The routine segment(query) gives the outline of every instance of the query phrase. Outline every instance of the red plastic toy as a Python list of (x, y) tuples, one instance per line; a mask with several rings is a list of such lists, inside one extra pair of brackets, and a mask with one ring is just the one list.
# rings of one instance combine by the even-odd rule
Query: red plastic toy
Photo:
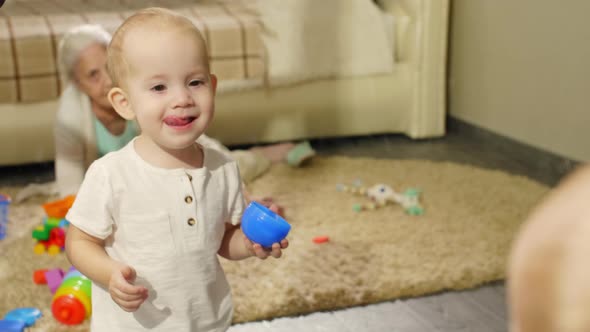
[(327, 236), (316, 236), (318, 237), (314, 237), (313, 240), (314, 243), (319, 244), (329, 242), (329, 237)]
[(39, 270), (35, 270), (33, 276), (33, 280), (35, 284), (46, 284), (47, 282), (45, 275), (45, 272), (49, 271), (46, 269), (37, 269)]

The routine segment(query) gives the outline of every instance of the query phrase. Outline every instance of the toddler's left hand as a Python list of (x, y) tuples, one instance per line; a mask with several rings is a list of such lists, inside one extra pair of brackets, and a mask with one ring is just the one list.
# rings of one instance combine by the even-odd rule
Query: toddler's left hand
[(265, 259), (271, 256), (275, 258), (280, 258), (282, 255), (282, 250), (287, 248), (289, 244), (288, 240), (284, 239), (279, 243), (274, 243), (271, 248), (263, 248), (260, 244), (252, 242), (244, 235), (244, 243), (247, 249), (252, 255), (257, 257), (261, 259)]
[[(279, 243), (274, 243), (271, 248), (264, 248), (259, 244), (251, 241), (244, 235), (244, 243), (247, 249), (252, 255), (257, 257), (261, 259), (265, 259), (269, 256), (276, 258), (280, 258), (282, 255), (282, 250), (287, 248), (289, 245), (288, 239), (284, 239)], [(270, 203), (269, 209), (275, 213), (279, 213), (280, 208), (275, 204)]]

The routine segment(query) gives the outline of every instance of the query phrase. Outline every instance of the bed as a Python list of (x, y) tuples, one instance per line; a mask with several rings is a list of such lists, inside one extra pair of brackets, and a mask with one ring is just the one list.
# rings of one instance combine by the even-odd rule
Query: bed
[(127, 1), (73, 0), (13, 0), (6, 2), (0, 12), (0, 165), (14, 165), (52, 161), (54, 157), (53, 126), (58, 97), (62, 89), (56, 68), (56, 49), (61, 35), (71, 27), (83, 23), (101, 24), (111, 32), (129, 15), (140, 8), (153, 5), (170, 8), (189, 17), (203, 33), (208, 43), (212, 69), (220, 79), (214, 122), (207, 133), (228, 145), (263, 143), (291, 140), (389, 133), (401, 133), (417, 139), (444, 135), (446, 57), (449, 1), (445, 0), (281, 0), (214, 0), (200, 1), (178, 0)]

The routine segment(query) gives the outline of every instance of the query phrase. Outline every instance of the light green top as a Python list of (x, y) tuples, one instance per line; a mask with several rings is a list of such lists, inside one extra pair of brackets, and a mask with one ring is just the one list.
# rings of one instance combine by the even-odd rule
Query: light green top
[(116, 151), (120, 149), (129, 143), (139, 132), (137, 125), (134, 121), (127, 121), (126, 125), (125, 130), (121, 135), (116, 136), (110, 133), (106, 127), (96, 118), (94, 123), (96, 135), (97, 146), (97, 150), (100, 158), (110, 152)]

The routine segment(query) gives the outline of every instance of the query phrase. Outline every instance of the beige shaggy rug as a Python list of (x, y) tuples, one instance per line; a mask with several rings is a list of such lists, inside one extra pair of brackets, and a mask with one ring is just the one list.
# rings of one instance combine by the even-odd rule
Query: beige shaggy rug
[[(289, 248), (279, 260), (269, 259), (265, 261), (254, 259), (237, 262), (222, 261), (233, 290), (235, 306), (235, 322), (241, 322), (334, 309), (430, 293), (450, 289), (464, 289), (503, 278), (510, 244), (519, 226), (530, 210), (549, 189), (524, 177), (447, 162), (442, 162), (335, 157), (316, 157), (307, 167), (295, 169), (280, 165), (253, 183), (249, 189), (257, 196), (271, 195), (286, 208), (286, 218), (292, 225)], [(34, 306), (43, 310), (44, 316), (31, 331), (87, 331), (88, 323), (70, 329), (60, 328), (49, 312), (51, 297), (48, 287), (32, 283), (33, 270), (43, 268), (70, 267), (63, 253), (57, 257), (37, 256), (32, 251), (31, 228), (41, 222), (43, 215), (40, 205), (42, 197), (35, 201), (11, 206), (8, 238), (0, 242), (0, 318), (12, 308)], [(365, 202), (364, 198), (335, 190), (338, 183), (350, 184), (360, 178), (366, 186), (385, 182), (400, 192), (410, 187), (421, 188), (425, 215), (409, 216), (398, 206), (389, 206), (373, 211), (353, 212), (352, 205)], [(329, 242), (317, 245), (311, 239), (323, 235), (329, 236)], [(4, 192), (14, 195), (18, 188), (2, 188)]]

